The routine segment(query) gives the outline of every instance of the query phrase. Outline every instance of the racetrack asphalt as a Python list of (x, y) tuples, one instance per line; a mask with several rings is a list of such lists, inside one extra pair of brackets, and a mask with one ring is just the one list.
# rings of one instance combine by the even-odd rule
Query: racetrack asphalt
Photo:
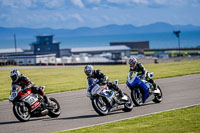
[[(18, 133), (28, 133), (26, 132), (33, 133), (35, 132), (40, 133), (45, 133), (66, 130), (88, 126), (98, 124), (124, 119), (135, 117), (156, 112), (160, 112), (177, 108), (198, 104), (200, 104), (200, 74), (192, 74), (194, 75), (189, 75), (177, 77), (161, 79), (157, 79), (156, 82), (161, 88), (163, 92), (163, 101), (158, 104), (151, 102), (139, 107), (134, 107), (132, 111), (127, 113), (122, 111), (112, 112), (106, 116), (100, 116), (93, 110), (90, 99), (86, 95), (86, 90), (82, 90), (51, 94), (47, 96), (56, 98), (60, 103), (62, 111), (61, 115), (57, 118), (51, 118), (47, 116), (43, 117), (35, 118), (31, 118), (31, 120), (27, 122), (19, 122), (15, 117), (12, 111), (12, 104), (7, 100), (0, 102), (0, 133), (9, 133), (13, 132)], [(119, 85), (121, 89), (130, 95), (130, 91), (125, 84), (121, 84), (123, 85)]]

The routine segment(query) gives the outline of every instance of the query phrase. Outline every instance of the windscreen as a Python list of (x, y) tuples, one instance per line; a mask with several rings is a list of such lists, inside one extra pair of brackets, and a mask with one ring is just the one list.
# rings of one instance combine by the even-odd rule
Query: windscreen
[(88, 78), (87, 81), (88, 87), (92, 85), (94, 83), (95, 79), (93, 78)]
[(13, 92), (17, 90), (20, 86), (16, 85), (12, 85), (11, 91)]

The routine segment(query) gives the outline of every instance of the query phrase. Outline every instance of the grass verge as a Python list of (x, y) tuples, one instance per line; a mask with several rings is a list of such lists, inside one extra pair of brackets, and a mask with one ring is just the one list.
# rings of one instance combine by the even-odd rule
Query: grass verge
[(167, 112), (160, 113), (147, 116), (139, 117), (127, 120), (125, 120), (117, 122), (109, 123), (107, 124), (90, 127), (73, 130), (60, 132), (59, 133), (110, 133), (123, 133), (121, 132), (128, 133), (175, 133), (180, 132), (178, 133), (186, 132), (195, 133), (199, 133), (200, 129), (200, 116), (199, 109), (200, 111), (200, 106), (193, 106), (195, 107), (190, 107), (171, 111)]
[[(80, 66), (76, 67), (67, 67), (59, 68), (37, 69), (26, 69), (20, 70), (20, 72), (27, 76), (36, 84), (40, 86), (41, 85), (45, 85), (46, 87), (45, 92), (48, 93), (54, 93), (73, 90), (84, 89), (87, 87), (86, 81), (86, 77), (83, 71), (84, 67), (85, 66)], [(146, 69), (150, 72), (154, 72), (154, 79), (172, 77), (184, 75), (200, 73), (200, 60), (194, 60), (196, 61), (175, 62), (171, 63), (151, 64), (146, 64), (144, 65)], [(118, 79), (120, 84), (121, 83), (125, 83), (129, 70), (129, 66), (127, 65), (110, 65), (106, 66), (94, 66), (95, 69), (99, 69), (108, 76), (111, 81), (114, 80)], [(10, 93), (11, 83), (10, 75), (10, 71), (5, 70), (1, 70), (3, 71), (0, 71), (0, 101), (3, 100), (8, 99)]]

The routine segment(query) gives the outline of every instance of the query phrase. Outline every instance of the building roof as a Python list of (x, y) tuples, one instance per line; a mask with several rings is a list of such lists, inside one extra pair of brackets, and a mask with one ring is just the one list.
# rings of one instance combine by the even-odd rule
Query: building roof
[(104, 46), (100, 47), (89, 47), (75, 48), (71, 48), (71, 52), (73, 53), (80, 52), (93, 52), (98, 51), (96, 52), (105, 51), (109, 51), (124, 50), (130, 50), (130, 48), (126, 46)]
[(110, 46), (111, 44), (115, 45), (113, 44), (117, 45), (128, 44), (132, 44), (132, 45), (136, 44), (140, 44), (141, 45), (145, 43), (149, 43), (149, 41), (139, 41), (135, 42), (110, 42)]
[[(9, 53), (15, 53), (15, 48), (10, 48), (12, 49), (0, 49), (0, 54)], [(20, 48), (17, 48), (17, 53), (22, 52), (24, 51)]]
[(51, 37), (55, 35), (50, 35), (44, 34), (42, 35), (38, 35), (35, 37)]

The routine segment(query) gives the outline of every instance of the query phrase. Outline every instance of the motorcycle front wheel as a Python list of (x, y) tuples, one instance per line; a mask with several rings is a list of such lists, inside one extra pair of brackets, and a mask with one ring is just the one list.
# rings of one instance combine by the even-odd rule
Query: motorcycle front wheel
[(94, 109), (99, 115), (103, 116), (108, 114), (109, 110), (107, 105), (101, 96), (98, 96), (93, 99), (92, 100), (92, 105)]
[(29, 108), (25, 105), (27, 104), (21, 103), (14, 103), (13, 106), (13, 112), (15, 116), (19, 121), (24, 122), (29, 120), (31, 115), (30, 114)]
[(143, 100), (141, 99), (143, 99), (143, 95), (140, 88), (135, 88), (131, 90), (131, 97), (133, 101), (136, 106), (141, 106), (143, 104)]
[(51, 97), (48, 99), (51, 101), (53, 105), (53, 109), (49, 109), (49, 111), (48, 115), (53, 118), (58, 117), (61, 113), (61, 109), (60, 105), (56, 99)]

